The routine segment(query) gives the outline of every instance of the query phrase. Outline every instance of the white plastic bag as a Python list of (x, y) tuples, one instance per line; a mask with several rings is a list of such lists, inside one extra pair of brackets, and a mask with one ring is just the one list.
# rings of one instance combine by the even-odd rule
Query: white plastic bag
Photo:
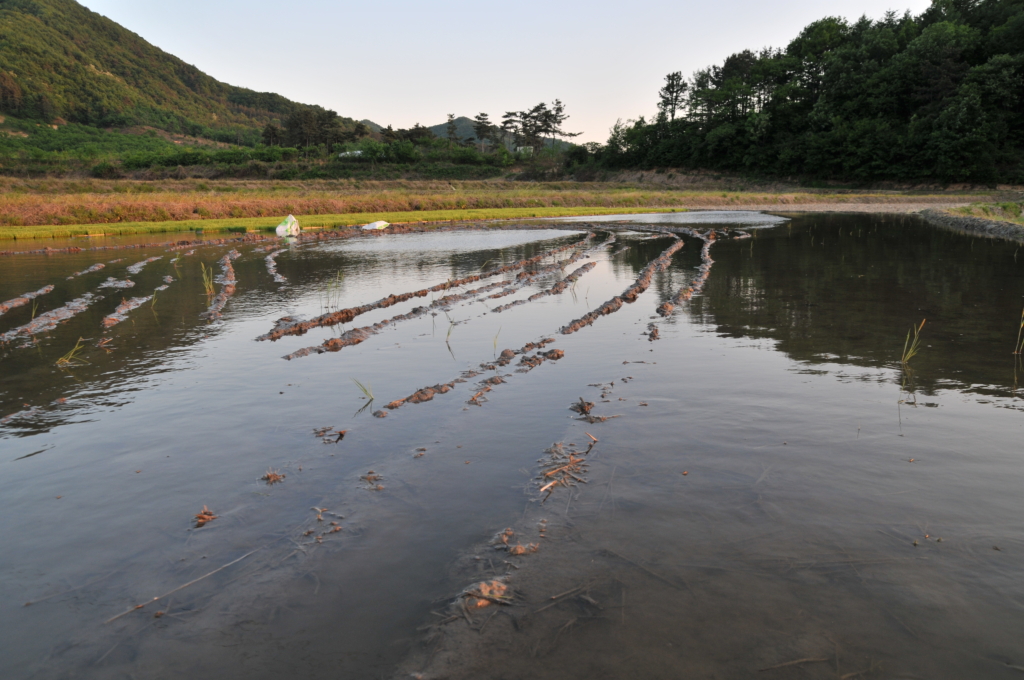
[(286, 219), (276, 228), (276, 234), (279, 236), (297, 236), (300, 232), (300, 227), (296, 218), (292, 215), (288, 215)]
[(362, 226), (361, 229), (366, 230), (381, 230), (386, 228), (391, 225), (387, 221), (380, 220)]

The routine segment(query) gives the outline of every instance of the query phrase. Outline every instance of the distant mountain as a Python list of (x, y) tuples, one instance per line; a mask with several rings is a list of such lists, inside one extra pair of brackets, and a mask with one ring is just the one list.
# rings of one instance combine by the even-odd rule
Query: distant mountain
[[(457, 126), (459, 139), (463, 140), (467, 138), (476, 139), (475, 132), (473, 128), (474, 121), (466, 117), (457, 117), (455, 120)], [(443, 139), (447, 139), (447, 122), (427, 128), (436, 136)], [(364, 120), (359, 121), (368, 127), (374, 132), (379, 132), (386, 127), (364, 118)]]
[[(474, 127), (475, 120), (461, 116), (455, 119), (457, 134), (460, 140), (464, 140), (469, 139), (476, 142), (476, 135)], [(447, 139), (447, 123), (442, 123), (428, 128), (438, 137), (443, 139)], [(553, 143), (557, 148), (567, 147), (572, 145), (564, 140), (557, 140), (553, 142), (549, 139), (545, 139), (542, 144), (546, 147), (551, 147)]]
[[(472, 119), (462, 116), (460, 116), (454, 119), (457, 127), (457, 134), (460, 140), (471, 139), (476, 141), (476, 135), (473, 127), (474, 123)], [(447, 139), (447, 122), (432, 126), (428, 128), (439, 138)]]
[[(59, 119), (100, 127), (146, 125), (173, 132), (197, 134), (204, 129), (258, 128), (273, 120), (281, 120), (303, 105), (273, 93), (263, 93), (222, 83), (176, 57), (157, 48), (115, 22), (88, 9), (73, 0), (0, 0), (0, 111), (23, 118), (40, 119), (49, 122)], [(351, 119), (343, 119), (343, 125), (355, 124)]]

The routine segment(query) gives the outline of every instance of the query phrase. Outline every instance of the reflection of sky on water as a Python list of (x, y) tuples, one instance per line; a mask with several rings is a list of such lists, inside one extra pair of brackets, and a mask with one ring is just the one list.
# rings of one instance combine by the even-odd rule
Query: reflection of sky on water
[(739, 225), (751, 228), (776, 226), (787, 221), (789, 219), (754, 211), (694, 211), (688, 212), (608, 215), (571, 217), (559, 219), (563, 222), (627, 222), (643, 224), (667, 224), (690, 225), (720, 224)]
[(371, 239), (346, 241), (324, 244), (318, 248), (324, 252), (367, 253), (396, 252), (409, 253), (442, 252), (448, 254), (507, 248), (543, 240), (569, 236), (575, 232), (550, 229), (546, 230), (472, 231), (442, 232), (415, 234), (390, 234)]

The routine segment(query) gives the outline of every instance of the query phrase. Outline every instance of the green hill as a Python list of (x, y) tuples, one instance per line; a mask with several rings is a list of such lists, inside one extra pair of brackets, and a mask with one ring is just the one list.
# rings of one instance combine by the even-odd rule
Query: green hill
[[(473, 127), (474, 121), (466, 116), (460, 116), (455, 119), (457, 134), (460, 140), (469, 139), (476, 140), (476, 134)], [(428, 128), (438, 137), (443, 139), (447, 139), (447, 123), (442, 123)]]
[[(87, 9), (73, 0), (0, 0), (0, 111), (19, 118), (59, 123), (63, 121), (98, 127), (150, 126), (171, 132), (229, 139), (232, 131), (260, 129), (268, 122), (282, 120), (302, 105), (272, 93), (263, 93), (223, 83), (156, 47), (111, 20)], [(343, 125), (355, 125), (350, 119), (342, 119)]]

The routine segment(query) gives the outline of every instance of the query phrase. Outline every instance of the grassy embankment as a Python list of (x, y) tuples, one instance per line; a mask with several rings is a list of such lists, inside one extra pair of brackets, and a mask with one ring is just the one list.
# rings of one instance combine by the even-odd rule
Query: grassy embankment
[[(0, 240), (54, 238), (94, 235), (124, 235), (169, 232), (186, 232), (200, 230), (204, 232), (235, 232), (272, 231), (283, 219), (284, 215), (271, 217), (148, 222), (135, 222), (71, 225), (51, 225), (24, 227), (0, 227)], [(624, 212), (618, 208), (543, 208), (511, 208), (358, 213), (297, 216), (303, 229), (325, 229), (360, 225), (379, 220), (395, 223), (500, 220), (535, 218), (548, 218), (587, 215), (614, 214)], [(666, 212), (667, 208), (632, 208), (629, 213)]]
[(968, 198), (941, 193), (852, 192), (802, 189), (735, 190), (705, 187), (681, 188), (617, 183), (553, 183), (413, 181), (385, 182), (333, 181), (284, 182), (186, 180), (151, 182), (88, 180), (24, 180), (0, 179), (0, 239), (56, 238), (83, 235), (185, 232), (203, 228), (204, 232), (272, 229), (288, 213), (296, 215), (304, 228), (349, 226), (381, 219), (396, 223), (530, 218), (712, 208), (755, 206), (779, 209), (792, 204), (821, 204), (923, 202), (979, 199), (976, 193)]
[(961, 208), (954, 208), (946, 211), (950, 214), (968, 216), (997, 221), (1008, 222), (1024, 226), (1024, 203), (1016, 202), (989, 203), (977, 203)]

